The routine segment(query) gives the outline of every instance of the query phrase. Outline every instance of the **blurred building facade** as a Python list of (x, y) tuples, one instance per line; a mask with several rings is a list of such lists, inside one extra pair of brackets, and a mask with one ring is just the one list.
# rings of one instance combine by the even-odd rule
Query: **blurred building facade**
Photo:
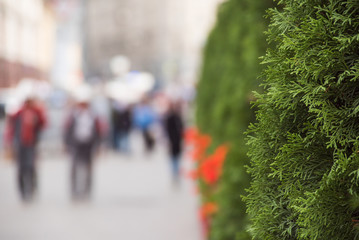
[(84, 8), (84, 32), (85, 36), (84, 47), (84, 69), (87, 77), (95, 76), (105, 78), (112, 77), (109, 68), (109, 61), (116, 55), (125, 55), (132, 61), (132, 70), (148, 71), (154, 74), (159, 81), (191, 80), (195, 78), (200, 60), (201, 50), (205, 42), (208, 33), (215, 19), (217, 6), (221, 0), (122, 0), (86, 0)]
[(57, 25), (56, 28), (56, 32), (54, 65), (51, 72), (51, 81), (54, 87), (68, 90), (72, 89), (83, 81), (82, 64), (83, 46), (83, 33), (82, 29), (83, 21), (83, 8), (85, 0), (53, 0), (56, 16)]
[(22, 0), (18, 1), (10, 0), (0, 0), (0, 88), (4, 88), (13, 87), (21, 78), (47, 79), (52, 65), (54, 42), (54, 33), (56, 24), (51, 0)]

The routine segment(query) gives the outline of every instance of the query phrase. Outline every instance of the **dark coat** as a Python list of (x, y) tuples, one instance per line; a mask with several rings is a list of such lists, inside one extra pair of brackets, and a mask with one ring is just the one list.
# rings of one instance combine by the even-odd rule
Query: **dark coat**
[(99, 118), (97, 116), (93, 115), (94, 121), (91, 138), (85, 143), (81, 143), (77, 142), (75, 137), (74, 134), (74, 130), (76, 126), (76, 119), (75, 112), (73, 112), (69, 117), (66, 122), (65, 126), (64, 137), (65, 146), (71, 151), (72, 149), (72, 151), (81, 146), (86, 146), (86, 148), (91, 149), (91, 151), (98, 147), (101, 141), (101, 126)]
[(184, 128), (182, 119), (179, 113), (172, 111), (170, 112), (169, 112), (165, 119), (164, 126), (165, 124), (165, 130), (167, 134), (169, 140), (170, 148), (170, 152), (173, 156), (177, 156), (181, 154), (182, 150), (182, 140), (183, 132)]
[(116, 118), (117, 122), (118, 130), (121, 132), (127, 133), (131, 130), (132, 126), (132, 114), (130, 110), (131, 109), (125, 109), (123, 110), (118, 112), (117, 119)]

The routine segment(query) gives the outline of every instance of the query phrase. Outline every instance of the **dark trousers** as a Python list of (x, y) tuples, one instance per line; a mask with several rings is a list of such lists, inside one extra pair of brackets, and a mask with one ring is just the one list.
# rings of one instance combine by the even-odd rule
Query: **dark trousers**
[(178, 180), (180, 176), (180, 155), (178, 154), (174, 155), (172, 155), (171, 158), (172, 174), (173, 178), (176, 180)]
[(129, 136), (129, 132), (127, 131), (121, 130), (123, 131), (119, 131), (117, 139), (117, 150), (118, 150), (125, 153), (129, 153), (130, 151), (130, 145)]
[(92, 146), (89, 144), (79, 144), (74, 147), (73, 151), (71, 171), (71, 192), (73, 200), (80, 199), (86, 199), (90, 197), (92, 184)]
[(173, 179), (175, 183), (178, 183), (180, 179), (180, 161), (182, 149), (182, 143), (180, 138), (176, 139), (177, 138), (170, 138), (169, 141), (170, 145), (169, 146), (169, 150), (171, 158), (172, 172)]
[(17, 161), (18, 171), (18, 184), (21, 196), (24, 201), (31, 200), (33, 197), (37, 187), (37, 179), (35, 161), (35, 146), (18, 146), (16, 150)]
[(152, 151), (154, 147), (155, 141), (150, 131), (148, 130), (150, 129), (143, 129), (142, 131), (144, 139), (145, 145), (147, 151)]

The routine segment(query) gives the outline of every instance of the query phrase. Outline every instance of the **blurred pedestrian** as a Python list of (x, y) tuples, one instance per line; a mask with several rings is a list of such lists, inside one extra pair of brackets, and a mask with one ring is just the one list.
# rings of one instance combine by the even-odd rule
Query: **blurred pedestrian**
[(117, 146), (119, 150), (125, 153), (129, 153), (130, 152), (130, 148), (129, 135), (132, 128), (132, 113), (131, 106), (124, 106), (118, 110), (117, 121), (116, 127), (117, 126), (118, 137), (117, 142)]
[(119, 130), (118, 131), (119, 127), (118, 125), (119, 123), (119, 113), (118, 104), (116, 100), (112, 99), (110, 99), (111, 103), (111, 138), (112, 148), (116, 151), (118, 150), (118, 146)]
[(183, 119), (182, 121), (180, 102), (171, 102), (169, 110), (164, 119), (164, 124), (165, 132), (167, 133), (169, 148), (170, 159), (172, 167), (172, 174), (174, 183), (178, 183), (180, 179), (180, 161), (182, 150), (182, 140), (184, 128)]
[(12, 115), (8, 117), (7, 128), (7, 138), (8, 142), (12, 147), (14, 155), (16, 159), (18, 172), (18, 184), (22, 200), (27, 201), (32, 200), (35, 194), (37, 186), (36, 161), (37, 150), (40, 134), (46, 124), (45, 114), (44, 110), (33, 97), (28, 97), (18, 111)]
[(85, 95), (83, 96), (77, 96), (77, 102), (74, 108), (66, 122), (65, 129), (65, 145), (67, 150), (71, 155), (72, 164), (71, 167), (71, 192), (73, 200), (85, 200), (90, 197), (92, 185), (92, 170), (94, 154), (100, 145), (102, 132), (101, 127), (100, 118), (90, 109), (90, 97)]
[(144, 99), (140, 104), (135, 107), (133, 115), (135, 125), (141, 130), (147, 152), (149, 152), (153, 150), (155, 143), (155, 141), (153, 133), (151, 130), (151, 128), (154, 124), (156, 122), (156, 118), (157, 118), (156, 114), (150, 105), (147, 99)]

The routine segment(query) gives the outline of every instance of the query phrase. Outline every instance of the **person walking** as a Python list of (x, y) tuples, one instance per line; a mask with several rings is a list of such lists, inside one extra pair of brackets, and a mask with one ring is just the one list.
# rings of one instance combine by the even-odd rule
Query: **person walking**
[(170, 158), (172, 167), (172, 174), (174, 183), (178, 183), (180, 179), (180, 161), (182, 150), (182, 142), (183, 136), (184, 126), (181, 114), (180, 103), (176, 102), (171, 102), (169, 110), (164, 119), (164, 127), (168, 137), (169, 149)]
[(141, 103), (136, 106), (133, 113), (134, 124), (141, 130), (143, 136), (146, 152), (150, 152), (154, 149), (155, 143), (155, 139), (151, 130), (151, 128), (155, 123), (157, 119), (156, 113), (154, 111), (150, 105), (148, 99), (144, 99)]
[(46, 120), (44, 110), (39, 105), (34, 98), (28, 97), (24, 102), (20, 109), (8, 118), (7, 131), (6, 129), (8, 142), (12, 147), (17, 164), (18, 176), (18, 184), (22, 200), (25, 201), (31, 201), (35, 194), (37, 186), (36, 161), (37, 149), (41, 131), (43, 130), (46, 124)]
[(129, 137), (132, 126), (132, 115), (131, 106), (123, 106), (119, 111), (117, 121), (118, 121), (117, 125), (118, 129), (117, 128), (118, 134), (118, 148), (121, 152), (128, 153), (130, 152), (130, 144)]
[(111, 111), (111, 137), (111, 141), (113, 150), (117, 151), (118, 150), (118, 146), (119, 132), (119, 114), (118, 103), (116, 100), (112, 99), (110, 99)]
[(86, 97), (78, 97), (76, 105), (66, 122), (65, 129), (65, 136), (64, 140), (67, 151), (70, 153), (72, 162), (71, 167), (71, 195), (73, 200), (85, 200), (90, 198), (92, 183), (92, 170), (94, 153), (99, 146), (101, 138), (101, 127), (100, 120), (90, 108), (90, 97), (84, 96)]

